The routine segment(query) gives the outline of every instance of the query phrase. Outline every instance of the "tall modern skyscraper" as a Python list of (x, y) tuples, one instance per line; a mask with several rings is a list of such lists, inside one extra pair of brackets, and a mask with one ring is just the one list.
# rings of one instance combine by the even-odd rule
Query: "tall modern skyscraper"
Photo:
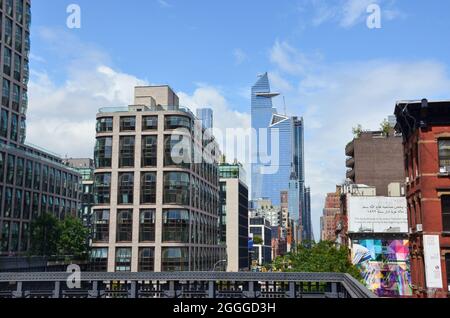
[(213, 127), (213, 110), (210, 108), (198, 108), (196, 112), (197, 117), (201, 122), (204, 129), (212, 129)]
[(30, 35), (31, 13), (31, 2), (27, 0), (0, 0), (0, 64), (2, 68), (0, 72), (0, 78), (2, 89), (2, 94), (0, 110), (0, 255), (19, 255), (27, 252), (30, 242), (30, 223), (43, 213), (53, 213), (58, 219), (70, 214), (76, 217), (79, 201), (79, 186), (80, 174), (64, 165), (60, 157), (40, 148), (25, 143), (26, 131), (26, 114), (28, 106), (27, 87), (29, 76)]
[[(251, 116), (252, 128), (256, 133), (252, 141), (252, 171), (251, 196), (253, 200), (261, 198), (268, 198), (276, 205), (280, 205), (280, 192), (289, 190), (289, 186), (292, 182), (291, 178), (294, 172), (297, 181), (299, 203), (299, 207), (295, 208), (291, 205), (291, 217), (297, 220), (301, 219), (306, 222), (307, 217), (300, 218), (300, 215), (308, 214), (307, 199), (305, 195), (304, 140), (304, 125), (303, 118), (279, 114), (273, 106), (272, 99), (280, 94), (271, 92), (268, 73), (261, 75), (251, 91)], [(274, 160), (267, 162), (266, 158), (261, 158), (261, 154), (268, 154)], [(276, 144), (272, 145), (272, 136)], [(304, 225), (303, 228), (311, 228)]]

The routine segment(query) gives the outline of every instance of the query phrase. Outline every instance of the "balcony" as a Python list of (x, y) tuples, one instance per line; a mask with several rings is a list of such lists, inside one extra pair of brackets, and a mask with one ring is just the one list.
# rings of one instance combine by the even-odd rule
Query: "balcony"
[(350, 141), (352, 142), (348, 143), (345, 149), (345, 152), (346, 156), (351, 157), (355, 156), (354, 155), (354, 141)]
[(355, 163), (355, 159), (352, 157), (350, 157), (346, 159), (346, 167), (349, 168), (354, 168)]
[(355, 177), (355, 173), (354, 169), (348, 169), (346, 173), (346, 178), (349, 179), (353, 180), (354, 182)]

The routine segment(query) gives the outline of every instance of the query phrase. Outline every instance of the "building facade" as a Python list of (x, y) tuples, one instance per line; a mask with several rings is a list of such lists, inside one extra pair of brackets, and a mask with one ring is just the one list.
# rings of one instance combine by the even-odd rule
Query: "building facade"
[[(178, 98), (169, 86), (135, 87), (135, 106), (113, 109), (101, 109), (97, 116), (97, 135), (96, 139), (94, 189), (95, 197), (93, 250), (90, 262), (97, 265), (96, 270), (113, 272), (124, 271), (140, 272), (145, 271), (211, 271), (225, 253), (218, 243), (219, 209), (218, 205), (219, 197), (218, 151), (217, 144), (212, 136), (203, 136), (201, 124), (189, 110), (178, 105)], [(204, 149), (207, 145), (213, 145), (208, 152)]]
[(0, 111), (0, 255), (19, 255), (24, 254), (28, 251), (30, 244), (30, 228), (32, 221), (44, 213), (50, 213), (60, 219), (68, 215), (76, 216), (79, 200), (79, 186), (80, 174), (64, 165), (60, 157), (46, 150), (30, 144), (25, 144), (26, 134), (26, 116), (28, 105), (27, 89), (29, 77), (30, 34), (31, 16), (31, 2), (27, 0), (8, 0), (0, 2), (0, 64), (2, 68), (0, 72), (0, 79), (2, 87), (2, 95)]
[(78, 217), (82, 220), (84, 225), (90, 228), (91, 226), (92, 208), (94, 205), (94, 191), (93, 187), (94, 183), (94, 163), (93, 159), (87, 158), (72, 158), (63, 160), (65, 164), (74, 169), (81, 175), (80, 207), (78, 214)]
[(260, 266), (270, 264), (272, 261), (272, 231), (268, 220), (261, 216), (249, 216), (249, 233), (250, 237), (253, 241), (253, 248), (251, 252), (253, 265), (258, 265)]
[(220, 210), (220, 242), (226, 243), (227, 267), (227, 272), (233, 272), (244, 271), (249, 269), (248, 231), (248, 188), (244, 181), (245, 179), (245, 171), (240, 163), (234, 164), (222, 164), (219, 166), (220, 186), (219, 206)]
[(425, 100), (419, 101), (398, 102), (395, 108), (395, 113), (397, 120), (396, 130), (403, 135), (403, 162), (405, 162), (406, 188), (406, 195), (408, 206), (408, 218), (410, 233), (412, 282), (415, 294), (419, 296), (432, 296), (445, 297), (448, 293), (450, 286), (450, 156), (450, 101), (441, 101), (431, 102)]
[(388, 134), (380, 131), (371, 131), (363, 132), (346, 146), (345, 152), (348, 157), (346, 161), (346, 165), (348, 169), (346, 177), (354, 183), (367, 185), (376, 187), (378, 195), (384, 196), (388, 195), (388, 185), (393, 182), (404, 182), (404, 167), (402, 137), (392, 129)]
[(335, 219), (337, 214), (340, 213), (340, 194), (336, 193), (328, 193), (326, 198), (323, 212), (323, 216), (321, 218), (321, 241), (329, 241), (336, 242), (336, 223)]

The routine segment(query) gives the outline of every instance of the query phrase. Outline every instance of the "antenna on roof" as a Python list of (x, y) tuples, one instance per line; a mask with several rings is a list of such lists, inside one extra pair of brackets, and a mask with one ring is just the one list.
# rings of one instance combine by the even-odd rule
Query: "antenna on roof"
[(287, 116), (286, 108), (286, 104), (285, 97), (283, 94), (284, 111), (284, 115)]

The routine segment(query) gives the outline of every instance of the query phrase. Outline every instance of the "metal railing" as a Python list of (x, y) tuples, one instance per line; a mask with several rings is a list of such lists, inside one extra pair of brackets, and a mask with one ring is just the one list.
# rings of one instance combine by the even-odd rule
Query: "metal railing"
[[(376, 298), (376, 296), (350, 275), (341, 273), (264, 273), (242, 272), (237, 273), (215, 272), (174, 272), (152, 273), (104, 273), (83, 272), (74, 274), (68, 273), (0, 273), (0, 298)], [(74, 283), (80, 284), (73, 288)]]

